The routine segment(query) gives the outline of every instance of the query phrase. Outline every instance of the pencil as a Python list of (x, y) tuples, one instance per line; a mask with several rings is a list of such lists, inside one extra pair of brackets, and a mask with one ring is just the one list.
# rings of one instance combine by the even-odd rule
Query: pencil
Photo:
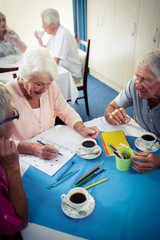
[(84, 176), (77, 180), (76, 185), (82, 181), (86, 178), (97, 170), (102, 166), (100, 165), (97, 166), (86, 174)]
[(104, 167), (103, 169), (97, 172), (94, 172), (86, 178), (74, 186), (74, 187), (78, 187), (81, 186), (89, 181), (93, 178), (100, 174), (101, 173), (106, 170)]
[(119, 145), (125, 148), (129, 149), (130, 147), (122, 143), (119, 144)]
[(107, 180), (110, 180), (107, 178), (105, 178), (92, 184), (85, 187), (85, 189), (88, 189), (101, 183)]
[(49, 189), (56, 186), (60, 183), (65, 180), (69, 177), (73, 175), (79, 171), (79, 169), (77, 170), (72, 171), (65, 175), (61, 178), (59, 180), (55, 180), (52, 184), (47, 187), (47, 189)]
[[(46, 145), (46, 144), (39, 140), (36, 141), (42, 145)], [(64, 156), (63, 155), (63, 154), (59, 152), (58, 155)]]
[(64, 174), (72, 167), (75, 162), (74, 160), (61, 174), (58, 178), (57, 181), (59, 181), (62, 177), (66, 176)]
[(119, 151), (114, 151), (114, 154), (119, 158), (123, 159), (123, 157), (120, 153)]
[(114, 152), (115, 151), (117, 150), (109, 144), (106, 145)]

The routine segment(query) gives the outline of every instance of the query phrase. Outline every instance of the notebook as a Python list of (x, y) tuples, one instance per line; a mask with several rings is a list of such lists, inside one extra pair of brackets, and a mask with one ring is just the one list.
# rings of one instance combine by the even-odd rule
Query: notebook
[(102, 141), (106, 154), (107, 155), (112, 155), (114, 154), (112, 150), (107, 146), (107, 144), (111, 144), (113, 146), (117, 149), (119, 146), (120, 148), (120, 143), (121, 143), (129, 147), (130, 147), (130, 146), (126, 137), (123, 131), (121, 130), (116, 130), (118, 131), (105, 132), (101, 133), (101, 137)]

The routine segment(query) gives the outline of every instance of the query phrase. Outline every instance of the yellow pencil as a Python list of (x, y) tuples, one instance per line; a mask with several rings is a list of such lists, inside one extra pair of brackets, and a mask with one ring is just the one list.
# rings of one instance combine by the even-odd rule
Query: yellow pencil
[(85, 189), (87, 189), (99, 184), (109, 179), (107, 178), (103, 178), (105, 179), (102, 179), (92, 184), (85, 187)]

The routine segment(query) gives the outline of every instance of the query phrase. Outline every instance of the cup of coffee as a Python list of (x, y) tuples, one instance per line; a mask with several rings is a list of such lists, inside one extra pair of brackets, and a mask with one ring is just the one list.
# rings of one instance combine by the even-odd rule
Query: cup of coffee
[(89, 201), (90, 195), (87, 190), (81, 187), (75, 187), (77, 188), (73, 188), (66, 194), (62, 194), (61, 196), (62, 204), (65, 205), (69, 206), (74, 209), (77, 210), (78, 210), (83, 207), (87, 204), (89, 204)]
[(92, 138), (85, 138), (82, 142), (80, 146), (79, 147), (83, 150), (85, 151), (83, 152), (90, 153), (91, 153), (95, 151), (97, 144), (96, 140)]
[(145, 132), (147, 133), (143, 133), (140, 137), (140, 145), (141, 143), (144, 147), (149, 148), (150, 148), (156, 143), (157, 139), (156, 135), (150, 132)]

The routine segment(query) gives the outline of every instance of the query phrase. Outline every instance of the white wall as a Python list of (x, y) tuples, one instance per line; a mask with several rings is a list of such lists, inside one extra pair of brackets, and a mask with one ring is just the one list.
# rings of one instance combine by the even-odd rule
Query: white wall
[(67, 28), (73, 33), (73, 19), (72, 0), (0, 0), (0, 11), (5, 14), (5, 15), (7, 19), (7, 25), (12, 29), (16, 31), (21, 38), (28, 46), (31, 45), (37, 45), (37, 42), (34, 36), (34, 31), (37, 30), (41, 30), (42, 28), (41, 17), (41, 13), (44, 9), (49, 8), (53, 8), (57, 10), (59, 12), (61, 24)]

